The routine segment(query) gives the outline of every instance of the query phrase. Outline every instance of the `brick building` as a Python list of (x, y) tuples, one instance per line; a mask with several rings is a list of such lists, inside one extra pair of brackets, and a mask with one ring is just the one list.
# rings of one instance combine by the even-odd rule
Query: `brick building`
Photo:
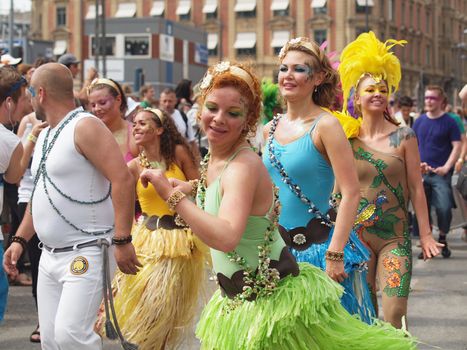
[[(380, 39), (394, 38), (407, 40), (409, 44), (404, 48), (397, 48), (396, 53), (401, 60), (403, 68), (402, 93), (417, 97), (428, 82), (442, 85), (453, 99), (458, 88), (467, 81), (467, 0), (106, 0), (105, 9), (107, 18), (120, 17), (160, 17), (206, 30), (210, 62), (225, 59), (248, 60), (256, 63), (258, 76), (274, 77), (277, 73), (277, 51), (291, 37), (308, 36), (319, 42), (328, 40), (328, 50), (341, 51), (346, 44), (368, 28), (374, 31)], [(56, 54), (68, 50), (86, 58), (84, 38), (84, 22), (95, 17), (95, 0), (32, 0), (32, 30), (34, 37), (56, 41)]]

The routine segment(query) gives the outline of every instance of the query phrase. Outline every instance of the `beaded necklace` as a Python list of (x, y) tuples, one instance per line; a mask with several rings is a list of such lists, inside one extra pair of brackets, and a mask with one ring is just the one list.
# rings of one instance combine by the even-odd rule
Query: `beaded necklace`
[[(244, 272), (243, 280), (245, 284), (242, 294), (238, 294), (232, 299), (230, 299), (224, 307), (225, 312), (231, 311), (254, 296), (258, 298), (271, 295), (276, 287), (280, 279), (280, 275), (277, 269), (270, 267), (271, 244), (275, 241), (274, 234), (277, 227), (277, 222), (280, 211), (280, 204), (278, 198), (278, 190), (275, 186), (273, 199), (274, 203), (273, 209), (269, 216), (270, 223), (264, 234), (264, 241), (258, 247), (258, 267), (255, 269), (248, 264), (245, 258), (240, 255), (234, 250), (226, 254), (229, 260), (243, 268)], [(210, 153), (208, 153), (201, 162), (200, 180), (198, 184), (197, 197), (199, 205), (203, 211), (205, 208), (205, 200), (207, 184), (207, 169), (210, 157)]]
[(286, 184), (295, 196), (299, 198), (301, 202), (308, 206), (308, 212), (314, 214), (316, 218), (320, 219), (322, 224), (332, 228), (333, 224), (329, 214), (323, 214), (310, 199), (306, 197), (299, 186), (295, 184), (287, 173), (284, 167), (275, 154), (275, 147), (273, 142), (274, 138), (274, 134), (280, 119), (283, 115), (277, 114), (272, 120), (269, 132), (267, 146), (268, 144), (269, 158), (272, 165), (278, 170), (283, 182)]
[(166, 171), (166, 166), (164, 161), (159, 162), (157, 161), (149, 161), (144, 150), (141, 150), (138, 157), (139, 159), (139, 163), (143, 168), (150, 169), (161, 169), (162, 171)]
[[(72, 202), (83, 205), (92, 205), (100, 203), (106, 200), (111, 195), (111, 185), (109, 185), (109, 189), (106, 195), (100, 199), (92, 201), (84, 201), (78, 200), (63, 192), (51, 179), (46, 169), (46, 161), (52, 150), (60, 134), (68, 123), (78, 116), (82, 109), (77, 109), (68, 118), (64, 120), (55, 133), (48, 144), (51, 129), (49, 128), (46, 133), (42, 147), (42, 153), (38, 168), (37, 173), (34, 179), (34, 185), (31, 197), (31, 204), (34, 197), (38, 182), (42, 177), (43, 189), (51, 206), (58, 215), (69, 225), (74, 229), (85, 234), (96, 235), (106, 234), (113, 230), (113, 226), (107, 230), (95, 231), (89, 231), (81, 229), (71, 222), (57, 207), (51, 199), (47, 186), (47, 182), (63, 197)], [(32, 212), (32, 204), (31, 206), (31, 214)]]

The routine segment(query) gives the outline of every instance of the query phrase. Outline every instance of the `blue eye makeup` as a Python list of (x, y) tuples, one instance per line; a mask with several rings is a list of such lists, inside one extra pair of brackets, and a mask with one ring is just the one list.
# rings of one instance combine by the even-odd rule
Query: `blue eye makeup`
[[(313, 71), (311, 67), (307, 64), (297, 64), (291, 66), (292, 72), (297, 73), (306, 74), (307, 76), (311, 76)], [(279, 72), (283, 73), (287, 73), (289, 69), (289, 68), (287, 65), (283, 64), (281, 64), (279, 68)]]

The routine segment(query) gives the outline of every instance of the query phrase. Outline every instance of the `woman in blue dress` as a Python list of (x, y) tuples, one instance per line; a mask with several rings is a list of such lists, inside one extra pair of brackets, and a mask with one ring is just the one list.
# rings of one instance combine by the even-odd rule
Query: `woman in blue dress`
[[(343, 285), (346, 290), (341, 300), (344, 307), (352, 314), (357, 314), (366, 322), (371, 323), (374, 312), (366, 279), (366, 262), (369, 258), (368, 251), (359, 240), (352, 229), (360, 197), (357, 173), (352, 158), (352, 152), (342, 127), (337, 118), (326, 109), (334, 103), (339, 79), (337, 73), (331, 66), (329, 60), (316, 44), (305, 38), (297, 38), (289, 41), (283, 48), (279, 56), (280, 62), (278, 81), (281, 93), (287, 103), (287, 113), (277, 115), (265, 128), (265, 136), (268, 140), (263, 155), (263, 160), (275, 184), (279, 189), (279, 198), (282, 205), (282, 212), (279, 219), (281, 235), (298, 261), (310, 263), (326, 271), (329, 277)], [(341, 190), (342, 198), (337, 216), (330, 203), (330, 198), (335, 181)]]

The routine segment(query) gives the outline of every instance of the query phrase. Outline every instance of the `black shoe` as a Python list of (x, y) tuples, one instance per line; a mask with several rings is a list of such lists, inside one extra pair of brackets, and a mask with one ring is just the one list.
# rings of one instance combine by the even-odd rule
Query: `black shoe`
[(448, 247), (448, 245), (446, 240), (443, 236), (444, 239), (439, 239), (439, 243), (440, 243), (444, 244), (444, 248), (443, 246), (442, 249), (441, 253), (444, 258), (449, 258), (451, 255), (451, 251)]
[(419, 261), (420, 260), (423, 260), (424, 259), (423, 252), (420, 252), (418, 256)]

